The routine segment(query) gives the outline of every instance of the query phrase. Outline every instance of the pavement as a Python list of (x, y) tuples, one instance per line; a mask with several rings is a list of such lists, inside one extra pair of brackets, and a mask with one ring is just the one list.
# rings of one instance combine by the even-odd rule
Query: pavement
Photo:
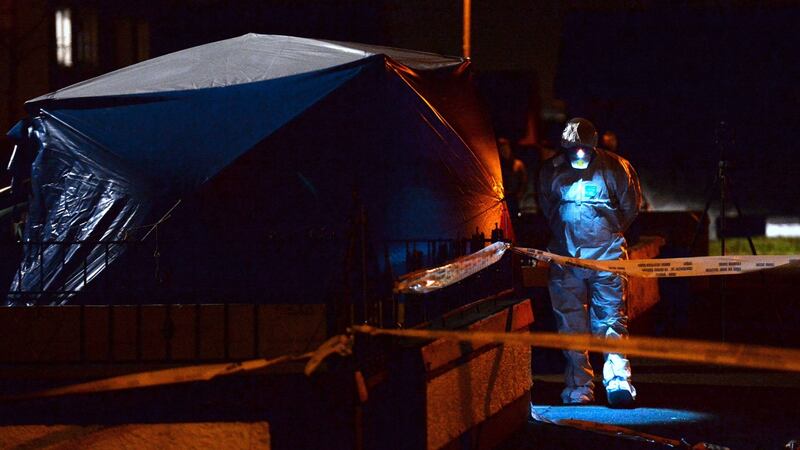
[[(564, 406), (560, 404), (563, 358), (558, 350), (533, 349), (532, 411), (548, 422), (575, 420), (617, 426), (667, 438), (672, 442), (707, 443), (734, 449), (784, 449), (791, 440), (800, 441), (800, 374), (725, 367), (684, 364), (632, 358), (633, 380), (638, 392), (636, 409), (618, 410), (608, 408), (599, 379), (596, 404), (588, 406)], [(51, 425), (74, 427), (54, 432), (66, 439), (75, 427), (124, 427), (129, 424), (234, 423), (240, 430), (254, 430), (266, 419), (270, 424), (270, 441), (275, 448), (354, 448), (347, 438), (354, 427), (349, 409), (356, 394), (330, 386), (352, 386), (352, 378), (307, 380), (303, 377), (247, 375), (167, 387), (22, 402), (0, 403), (0, 439), (4, 431), (32, 430), (34, 426)], [(755, 277), (727, 283), (725, 300), (725, 328), (729, 341), (800, 348), (796, 324), (800, 322), (800, 308), (795, 291), (800, 275), (768, 278), (767, 293), (761, 279)], [(671, 448), (657, 440), (631, 440), (619, 435), (609, 435), (531, 420), (502, 445), (500, 450), (545, 449), (649, 449)], [(679, 338), (719, 340), (721, 301), (710, 295), (691, 299), (684, 312), (687, 317)], [(70, 374), (62, 371), (58, 382), (41, 377), (46, 367), (36, 367), (29, 377), (14, 367), (0, 369), (0, 394), (27, 392), (48, 386), (68, 384)], [(552, 330), (554, 325), (547, 302), (535, 302), (536, 327)], [(660, 323), (678, 324), (667, 314), (659, 317)], [(593, 367), (601, 367), (601, 355), (593, 355)], [(247, 431), (249, 440), (260, 440), (258, 433)], [(530, 298), (542, 299), (541, 293), (532, 292)], [(27, 443), (42, 441), (28, 438)]]
[[(503, 446), (501, 450), (538, 449), (649, 449), (674, 448), (676, 440), (693, 445), (704, 443), (735, 449), (783, 449), (792, 440), (800, 441), (800, 374), (678, 364), (633, 359), (634, 383), (638, 392), (636, 409), (612, 409), (605, 406), (606, 399), (599, 379), (596, 404), (581, 406), (560, 405), (559, 394), (562, 388), (561, 374), (541, 373), (534, 375), (531, 410), (540, 420), (531, 420)], [(562, 420), (577, 420), (621, 427), (673, 440), (672, 446), (662, 443), (607, 435), (548, 423)]]
[[(129, 429), (128, 424), (170, 424), (174, 427), (203, 423), (217, 425), (190, 430), (192, 438), (217, 436), (231, 434), (225, 441), (232, 444), (262, 440), (259, 423), (268, 419), (272, 444), (277, 448), (354, 448), (345, 438), (352, 425), (347, 406), (353, 392), (334, 392), (326, 388), (332, 385), (345, 386), (347, 380), (320, 380), (310, 383), (302, 377), (252, 376), (223, 377), (207, 382), (102, 394), (0, 404), (0, 447), (28, 436), (20, 448), (46, 448), (25, 446), (42, 441), (40, 428), (47, 425), (64, 428), (47, 428), (46, 436), (72, 442), (78, 438), (95, 439), (98, 433), (112, 434), (113, 430), (145, 438), (165, 435), (159, 427)], [(636, 408), (628, 410), (608, 409), (602, 386), (597, 389), (597, 403), (587, 406), (564, 406), (560, 404), (561, 374), (557, 373), (562, 360), (559, 352), (535, 349), (532, 409), (538, 416), (552, 422), (569, 419), (619, 426), (693, 444), (704, 442), (735, 449), (783, 449), (790, 440), (800, 440), (800, 374), (660, 362), (633, 358), (634, 380), (638, 393)], [(653, 442), (638, 441), (529, 420), (499, 450), (548, 449), (660, 449), (671, 447)], [(0, 384), (1, 392), (30, 391), (37, 382), (16, 377)], [(314, 424), (308, 433), (307, 424)]]
[[(596, 404), (589, 406), (565, 406), (560, 403), (564, 359), (559, 350), (534, 349), (533, 366), (532, 411), (545, 420), (553, 421), (574, 419), (624, 427), (695, 445), (703, 442), (733, 449), (784, 449), (794, 439), (800, 450), (800, 374), (681, 363), (632, 358), (633, 379), (638, 395), (636, 409), (622, 410), (608, 408), (600, 379), (596, 380)], [(690, 283), (670, 280), (660, 286), (662, 301), (643, 318), (631, 324), (632, 334), (800, 348), (800, 299), (797, 295), (800, 269), (775, 270), (732, 277), (711, 277), (703, 290), (694, 289)], [(630, 440), (531, 420), (503, 446), (501, 450), (542, 449), (659, 449), (671, 447), (659, 443)], [(556, 325), (545, 289), (531, 290), (529, 297), (536, 299), (534, 329), (552, 331)], [(593, 367), (602, 368), (602, 355), (591, 354)]]

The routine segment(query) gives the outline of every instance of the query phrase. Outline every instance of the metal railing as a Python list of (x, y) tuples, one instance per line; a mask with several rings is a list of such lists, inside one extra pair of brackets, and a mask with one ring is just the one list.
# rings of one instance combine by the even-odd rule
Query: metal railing
[[(52, 304), (70, 304), (67, 309), (78, 308), (77, 323), (68, 326), (78, 326), (78, 354), (73, 358), (80, 362), (103, 361), (124, 362), (154, 360), (145, 354), (154, 340), (163, 343), (160, 362), (226, 360), (263, 356), (271, 350), (264, 347), (266, 325), (259, 322), (272, 303), (292, 304), (295, 299), (259, 294), (245, 299), (225, 287), (211, 291), (203, 290), (209, 281), (201, 278), (208, 272), (197, 273), (195, 265), (203, 255), (203, 249), (195, 247), (187, 251), (179, 261), (188, 264), (181, 267), (181, 283), (170, 282), (170, 265), (177, 262), (166, 253), (174, 251), (169, 242), (114, 241), (54, 241), (18, 243), (17, 252), (28, 256), (18, 265), (34, 275), (32, 281), (23, 286), (22, 272), (17, 269), (17, 285), (23, 288), (8, 291), (8, 298), (20, 303), (53, 310)], [(349, 299), (339, 297), (302, 300), (308, 310), (314, 309), (307, 304), (325, 305), (321, 315), (314, 312), (315, 329), (323, 329), (322, 335), (336, 333), (337, 316), (343, 313), (337, 302), (349, 301), (349, 323), (371, 323), (382, 326), (410, 326), (430, 321), (464, 305), (512, 287), (514, 274), (508, 260), (443, 291), (423, 295), (393, 295), (389, 286), (371, 286), (364, 298), (358, 296), (361, 266), (352, 261), (353, 281)], [(479, 235), (469, 239), (425, 239), (391, 240), (382, 243), (382, 249), (371, 249), (373, 259), (383, 258), (385, 273), (371, 279), (370, 283), (387, 282), (403, 273), (392, 273), (390, 260), (397, 261), (400, 254), (404, 272), (435, 266), (483, 247), (491, 240)], [(180, 318), (185, 323), (179, 331), (186, 335), (185, 322), (191, 323), (194, 349), (188, 352), (182, 342), (182, 350), (176, 354), (176, 322)], [(330, 238), (311, 240), (308, 245), (325, 254), (335, 253), (335, 249), (347, 245), (346, 240)], [(266, 283), (259, 266), (241, 270), (237, 279), (246, 280), (248, 287)], [(267, 240), (252, 244), (252, 252), (275, 252), (287, 242)], [(122, 328), (133, 332), (133, 341), (124, 356), (120, 351), (119, 335)], [(100, 334), (105, 338), (105, 355), (87, 351), (87, 346)], [(164, 317), (159, 327), (147, 322), (145, 316), (156, 309), (161, 311), (153, 316)], [(249, 327), (247, 343), (233, 341), (232, 334), (242, 334), (242, 327)], [(210, 339), (221, 351), (209, 353), (200, 347)], [(246, 319), (244, 324), (232, 320), (232, 310)], [(89, 322), (90, 314), (92, 318), (106, 316), (99, 323), (103, 330), (97, 332), (98, 321)], [(62, 275), (48, 278), (46, 272), (53, 268)], [(75, 287), (64, 288), (64, 280), (70, 280)], [(318, 333), (310, 333), (307, 339), (319, 339)], [(203, 261), (202, 267), (208, 270), (208, 261)], [(226, 247), (218, 243), (217, 249)]]

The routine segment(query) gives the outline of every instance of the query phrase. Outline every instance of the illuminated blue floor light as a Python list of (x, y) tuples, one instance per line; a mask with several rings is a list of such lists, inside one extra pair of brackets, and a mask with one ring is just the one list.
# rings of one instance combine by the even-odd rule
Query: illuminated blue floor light
[(676, 409), (641, 407), (633, 409), (614, 409), (603, 406), (590, 405), (582, 406), (567, 406), (531, 405), (531, 412), (544, 419), (552, 421), (571, 419), (596, 422), (605, 424), (623, 426), (648, 425), (659, 425), (685, 423), (694, 423), (714, 420), (714, 416), (710, 414), (696, 411)]

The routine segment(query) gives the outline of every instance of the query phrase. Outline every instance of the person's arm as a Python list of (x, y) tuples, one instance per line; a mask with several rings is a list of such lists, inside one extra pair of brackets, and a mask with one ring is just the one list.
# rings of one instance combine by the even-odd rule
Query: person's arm
[(620, 169), (616, 171), (615, 176), (617, 191), (616, 195), (619, 203), (618, 208), (618, 215), (620, 222), (621, 232), (625, 232), (630, 225), (639, 213), (642, 200), (642, 196), (640, 184), (638, 176), (634, 168), (627, 160), (619, 158)]

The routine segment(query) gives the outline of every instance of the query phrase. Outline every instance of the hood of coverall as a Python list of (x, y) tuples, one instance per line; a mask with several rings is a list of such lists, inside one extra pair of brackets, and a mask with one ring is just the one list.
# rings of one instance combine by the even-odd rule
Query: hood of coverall
[(598, 134), (595, 127), (589, 120), (582, 118), (572, 118), (566, 125), (562, 133), (561, 142), (562, 147), (573, 168), (582, 170), (587, 168), (594, 155), (598, 140)]

